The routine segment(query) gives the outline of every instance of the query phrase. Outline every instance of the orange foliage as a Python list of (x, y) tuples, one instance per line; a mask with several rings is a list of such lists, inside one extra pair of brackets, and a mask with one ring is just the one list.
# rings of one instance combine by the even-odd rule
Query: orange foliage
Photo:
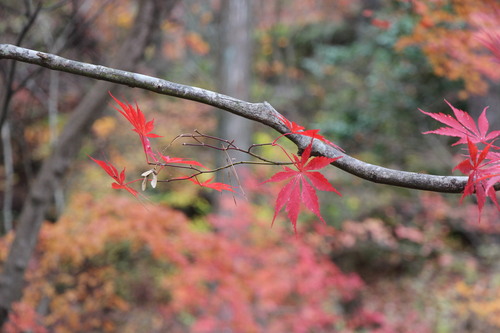
[(500, 327), (500, 289), (497, 282), (491, 281), (487, 279), (482, 279), (473, 284), (468, 284), (463, 281), (458, 282), (455, 286), (457, 294), (457, 298), (456, 309), (460, 316), (467, 318), (472, 328), (481, 331), (497, 331)]
[(500, 4), (495, 0), (487, 0), (483, 1), (469, 0), (452, 1), (444, 0), (434, 1), (414, 0), (412, 2), (414, 12), (420, 16), (420, 21), (416, 25), (411, 35), (401, 38), (395, 47), (400, 50), (413, 45), (419, 46), (428, 58), (436, 74), (452, 80), (463, 80), (466, 92), (462, 92), (461, 97), (467, 97), (467, 93), (476, 94), (485, 94), (488, 89), (488, 80), (500, 80), (500, 74), (494, 61), (494, 57), (489, 53), (481, 40), (486, 32), (496, 31), (500, 25)]
[(257, 25), (259, 29), (269, 29), (276, 25), (291, 26), (300, 26), (323, 21), (326, 22), (339, 21), (343, 19), (345, 15), (351, 14), (357, 10), (360, 5), (361, 1), (357, 0), (318, 1), (314, 0), (291, 0), (284, 3), (273, 1), (260, 1), (256, 8), (258, 20)]
[[(200, 3), (194, 3), (190, 6), (178, 6), (171, 19), (162, 24), (162, 28), (165, 38), (162, 48), (163, 55), (172, 60), (180, 60), (187, 56), (188, 49), (197, 55), (202, 56), (206, 55), (210, 52), (211, 48), (210, 44), (206, 41), (205, 36), (199, 32), (213, 22), (213, 14), (211, 5), (201, 7)], [(199, 26), (197, 31), (186, 29), (191, 24), (185, 23), (187, 17), (196, 17)]]
[(92, 124), (92, 129), (96, 136), (101, 139), (106, 139), (111, 133), (115, 131), (116, 125), (116, 118), (109, 116), (105, 116), (95, 121), (93, 125)]
[(185, 42), (188, 47), (194, 52), (197, 54), (201, 55), (205, 55), (210, 51), (210, 47), (208, 43), (207, 42), (203, 40), (202, 36), (200, 36), (200, 34), (193, 32), (189, 32), (185, 37)]
[[(298, 332), (331, 330), (341, 322), (338, 303), (352, 299), (362, 287), (362, 282), (356, 275), (344, 274), (329, 260), (325, 239), (315, 233), (296, 238), (279, 225), (269, 231), (268, 216), (262, 221), (256, 217), (257, 210), (248, 203), (239, 203), (236, 208), (231, 198), (226, 202), (229, 214), (222, 216), (212, 216), (210, 224), (200, 229), (188, 221), (182, 213), (161, 206), (149, 205), (145, 207), (127, 197), (110, 196), (97, 200), (86, 194), (78, 194), (72, 201), (67, 214), (55, 224), (45, 224), (42, 228), (37, 251), (27, 276), (28, 283), (22, 303), (35, 308), (41, 302), (48, 302), (46, 316), (42, 318), (44, 325), (53, 332), (84, 332), (98, 329), (102, 331), (124, 331), (140, 304), (155, 304), (151, 316), (161, 320), (154, 325), (165, 330), (199, 332), (230, 330), (240, 332)], [(218, 232), (202, 231), (211, 225), (217, 227)], [(361, 317), (363, 322), (371, 320), (372, 314)], [(7, 241), (1, 241), (0, 248), (5, 248)]]

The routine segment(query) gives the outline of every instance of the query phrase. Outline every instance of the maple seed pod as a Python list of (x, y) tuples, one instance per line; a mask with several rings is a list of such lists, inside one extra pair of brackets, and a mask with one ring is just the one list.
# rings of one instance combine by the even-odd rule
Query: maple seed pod
[(153, 174), (153, 178), (151, 182), (151, 184), (152, 188), (156, 188), (158, 178), (157, 180), (157, 174), (155, 171)]
[(141, 185), (142, 191), (145, 191), (147, 183), (148, 176), (151, 174), (153, 174), (151, 184), (152, 188), (156, 188), (157, 183), (158, 179), (157, 177), (157, 173), (155, 169), (151, 169), (141, 174), (142, 177), (144, 177), (143, 181)]

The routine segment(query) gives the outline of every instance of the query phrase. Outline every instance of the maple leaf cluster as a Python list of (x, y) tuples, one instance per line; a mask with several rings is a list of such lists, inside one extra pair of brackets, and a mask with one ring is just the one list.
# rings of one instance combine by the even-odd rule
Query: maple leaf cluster
[(116, 181), (110, 185), (115, 189), (124, 189), (133, 195), (137, 197), (137, 191), (128, 185), (138, 180), (125, 183), (125, 167), (119, 174), (115, 166), (108, 162), (100, 160), (95, 159), (89, 156), (92, 160), (96, 163), (112, 177)]
[(281, 190), (276, 201), (275, 212), (273, 219), (274, 222), (278, 213), (284, 206), (296, 233), (296, 223), (301, 206), (301, 202), (322, 221), (325, 222), (321, 215), (318, 199), (315, 188), (324, 191), (332, 191), (341, 195), (328, 181), (320, 172), (311, 170), (320, 170), (341, 157), (329, 158), (320, 156), (310, 159), (312, 144), (312, 140), (300, 157), (293, 155), (293, 163), (297, 170), (293, 170), (285, 165), (284, 171), (277, 173), (265, 182), (276, 182), (286, 180), (290, 180)]
[(319, 129), (314, 129), (306, 130), (305, 127), (301, 126), (294, 122), (289, 120), (279, 113), (277, 116), (290, 131), (278, 137), (274, 142), (274, 143), (280, 138), (287, 135), (292, 134), (296, 134), (312, 138), (313, 139), (317, 139), (321, 141), (338, 149), (342, 150), (341, 148), (325, 138), (325, 137), (319, 134)]
[[(283, 207), (297, 234), (297, 221), (302, 205), (324, 222), (316, 190), (335, 192), (341, 195), (318, 170), (320, 170), (342, 157), (328, 158), (323, 156), (311, 157), (312, 146), (315, 139), (338, 149), (340, 148), (320, 134), (318, 129), (306, 129), (278, 113), (276, 116), (288, 130), (269, 145), (280, 147), (286, 154), (294, 168), (284, 165), (282, 170), (263, 183), (287, 181), (277, 196), (272, 224)], [(500, 211), (500, 205), (497, 200), (494, 185), (500, 181), (500, 147), (494, 144), (500, 137), (500, 131), (489, 131), (489, 123), (486, 116), (487, 106), (478, 119), (477, 124), (467, 112), (458, 109), (445, 100), (452, 110), (455, 117), (444, 114), (419, 111), (448, 126), (431, 131), (424, 132), (459, 138), (453, 145), (466, 145), (465, 159), (452, 170), (459, 170), (468, 177), (461, 200), (470, 195), (476, 194), (479, 213), (480, 216), (488, 196)], [(167, 167), (175, 167), (195, 171), (192, 175), (173, 178), (166, 181), (179, 180), (187, 180), (199, 186), (220, 191), (235, 192), (233, 186), (223, 183), (213, 181), (214, 177), (202, 182), (196, 177), (203, 173), (212, 173), (221, 169), (209, 170), (199, 161), (163, 155), (162, 153), (153, 151), (149, 139), (160, 137), (152, 132), (154, 128), (154, 120), (147, 121), (139, 107), (121, 102), (109, 93), (122, 109), (115, 108), (133, 125), (133, 129), (140, 137), (147, 163), (155, 167), (142, 174), (142, 187), (144, 191), (149, 180), (153, 189), (158, 184), (158, 172)], [(119, 172), (111, 163), (95, 159), (90, 157), (116, 181), (111, 185), (115, 189), (124, 189), (136, 197), (139, 193), (128, 185), (140, 180), (125, 181), (125, 169)], [(277, 142), (281, 137), (294, 134), (311, 138), (310, 144), (306, 147), (301, 155), (289, 154)]]
[(484, 108), (476, 123), (472, 117), (466, 112), (458, 109), (445, 100), (452, 110), (455, 117), (440, 113), (430, 113), (420, 110), (423, 113), (448, 126), (449, 127), (442, 127), (436, 130), (424, 132), (424, 134), (435, 134), (459, 138), (453, 145), (466, 145), (465, 149), (469, 152), (463, 156), (466, 158), (456, 166), (453, 170), (458, 170), (469, 177), (463, 192), (461, 200), (467, 196), (475, 194), (476, 195), (479, 214), (479, 220), (488, 196), (500, 212), (500, 206), (497, 200), (494, 185), (500, 181), (500, 147), (493, 144), (500, 138), (500, 131), (495, 131), (489, 132), (489, 123), (486, 115), (488, 107)]
[(136, 103), (136, 108), (129, 104), (121, 102), (110, 93), (109, 94), (121, 108), (121, 110), (113, 106), (113, 108), (122, 114), (134, 127), (133, 131), (135, 131), (139, 136), (146, 156), (146, 160), (149, 161), (147, 157), (152, 157), (154, 161), (158, 161), (157, 157), (153, 152), (148, 138), (156, 138), (162, 136), (152, 133), (154, 126), (154, 119), (146, 122), (144, 115)]
[[(204, 165), (198, 161), (164, 155), (159, 152), (153, 152), (149, 138), (157, 138), (162, 136), (151, 132), (154, 130), (154, 119), (147, 121), (144, 114), (140, 109), (138, 105), (134, 106), (130, 104), (122, 102), (109, 93), (110, 95), (121, 108), (121, 109), (112, 106), (129, 121), (134, 126), (133, 131), (138, 134), (145, 154), (147, 164), (154, 164), (155, 168), (147, 171), (141, 174), (143, 178), (142, 189), (145, 190), (149, 176), (152, 175), (151, 186), (156, 187), (158, 180), (157, 176), (159, 172), (158, 167), (159, 169), (170, 166), (175, 167), (183, 164), (189, 168), (198, 167), (206, 169)], [(142, 179), (136, 179), (129, 182), (125, 182), (125, 167), (119, 174), (116, 168), (109, 162), (96, 159), (89, 157), (108, 173), (116, 182), (111, 185), (115, 189), (124, 189), (136, 197), (139, 193), (128, 185)], [(213, 178), (201, 183), (195, 176), (189, 176), (187, 177), (180, 177), (175, 180), (181, 180), (186, 179), (202, 187), (211, 188), (220, 191), (225, 190), (234, 192), (232, 186), (221, 183), (212, 182)], [(161, 159), (165, 162), (160, 164)]]
[(311, 141), (300, 157), (293, 154), (290, 159), (297, 170), (284, 166), (284, 171), (277, 173), (265, 182), (276, 182), (289, 180), (279, 193), (276, 201), (274, 214), (272, 224), (274, 222), (278, 214), (284, 206), (285, 210), (294, 228), (294, 232), (297, 233), (296, 224), (302, 203), (323, 222), (325, 222), (320, 212), (320, 207), (318, 198), (316, 194), (316, 189), (324, 191), (331, 191), (341, 195), (328, 181), (320, 172), (311, 170), (318, 170), (323, 168), (342, 157), (329, 158), (322, 156), (315, 157), (311, 159), (311, 152), (314, 139), (317, 139), (340, 150), (341, 148), (318, 133), (320, 129), (312, 129), (308, 130), (294, 122), (289, 120), (279, 113), (277, 116), (290, 131), (278, 137), (272, 144), (282, 137), (291, 134), (295, 134), (310, 137)]
[[(276, 142), (282, 137), (291, 134), (301, 135), (312, 139), (300, 157), (293, 154), (285, 154), (290, 158), (290, 164), (296, 167), (296, 171), (285, 165), (284, 171), (277, 173), (264, 183), (288, 180), (288, 182), (279, 193), (276, 202), (273, 224), (280, 210), (284, 207), (296, 233), (297, 231), (296, 224), (301, 207), (301, 203), (321, 220), (325, 222), (320, 212), (320, 204), (315, 190), (330, 191), (340, 194), (320, 172), (313, 170), (319, 170), (340, 158), (315, 157), (311, 158), (311, 152), (314, 138), (338, 149), (340, 148), (320, 134), (318, 129), (307, 129), (277, 113), (277, 118), (284, 124), (289, 131), (279, 136), (271, 145), (285, 149)], [(119, 100), (109, 93), (120, 108), (113, 107), (131, 123), (134, 131), (138, 134), (145, 154), (146, 162), (155, 167), (141, 174), (142, 178), (142, 189), (146, 190), (146, 186), (149, 180), (153, 188), (157, 186), (159, 172), (166, 167), (176, 167), (196, 171), (191, 175), (174, 178), (169, 180), (187, 180), (199, 186), (219, 191), (235, 192), (233, 186), (223, 183), (213, 181), (214, 177), (202, 182), (196, 177), (202, 173), (214, 172), (218, 170), (211, 171), (200, 162), (183, 158), (167, 156), (153, 150), (149, 138), (157, 138), (162, 136), (154, 133), (154, 119), (147, 121), (145, 116), (137, 104), (134, 106)], [(109, 162), (96, 159), (89, 157), (112, 177), (115, 182), (111, 184), (114, 189), (124, 189), (136, 197), (139, 193), (128, 185), (141, 180), (137, 179), (126, 182), (125, 168), (119, 173), (116, 167)]]

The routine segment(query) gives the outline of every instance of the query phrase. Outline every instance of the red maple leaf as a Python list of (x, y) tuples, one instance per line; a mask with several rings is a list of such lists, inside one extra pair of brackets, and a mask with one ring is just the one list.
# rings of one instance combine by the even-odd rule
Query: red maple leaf
[(197, 161), (184, 159), (184, 158), (173, 157), (162, 155), (161, 154), (161, 158), (168, 164), (183, 164), (193, 166), (198, 166), (206, 169), (206, 167), (204, 165)]
[(484, 162), (486, 170), (482, 173), (485, 174), (478, 180), (484, 182), (483, 184), (486, 192), (490, 198), (495, 204), (500, 212), (500, 206), (496, 199), (496, 192), (494, 188), (495, 185), (500, 182), (500, 153), (492, 152), (491, 151), (487, 153), (486, 158), (488, 161)]
[[(483, 111), (478, 119), (477, 125), (469, 114), (452, 106), (446, 99), (445, 102), (452, 108), (455, 118), (441, 113), (437, 114), (428, 113), (420, 109), (418, 110), (450, 127), (443, 127), (433, 131), (424, 132), (424, 134), (431, 133), (459, 138), (459, 140), (452, 145), (466, 144), (469, 152), (466, 159), (457, 165), (453, 170), (459, 169), (463, 174), (468, 175), (468, 180), (464, 189), (461, 201), (467, 196), (475, 194), (476, 195), (479, 214), (479, 221), (487, 196), (491, 199), (500, 211), (500, 207), (497, 201), (494, 186), (500, 178), (500, 154), (495, 152), (490, 151), (490, 149), (499, 149), (499, 147), (492, 144), (500, 137), (500, 131), (493, 131), (489, 133), (489, 123), (486, 116), (487, 106)], [(477, 146), (478, 143), (486, 144), (485, 148), (481, 151)]]
[(231, 186), (227, 184), (218, 182), (213, 182), (212, 184), (213, 177), (207, 180), (202, 183), (195, 177), (190, 177), (192, 178), (186, 177), (181, 177), (176, 179), (186, 179), (200, 186), (209, 188), (214, 189), (220, 192), (224, 190), (232, 192), (235, 192), (232, 186)]
[(452, 145), (466, 144), (468, 138), (474, 143), (487, 143), (490, 141), (495, 141), (500, 135), (500, 131), (495, 131), (488, 133), (489, 127), (489, 123), (486, 117), (486, 112), (488, 107), (484, 108), (484, 109), (478, 120), (477, 126), (473, 118), (468, 113), (458, 109), (453, 106), (446, 100), (444, 101), (452, 108), (455, 117), (441, 113), (429, 113), (419, 109), (423, 113), (444, 124), (450, 127), (443, 127), (436, 130), (424, 132), (423, 134), (427, 134), (431, 133), (436, 134), (455, 137), (460, 139)]
[(463, 192), (461, 199), (461, 201), (468, 195), (476, 194), (479, 216), (479, 220), (487, 197), (489, 197), (495, 204), (500, 211), (500, 207), (496, 198), (496, 193), (491, 183), (496, 169), (498, 169), (498, 165), (494, 165), (499, 162), (488, 160), (490, 145), (486, 146), (481, 152), (471, 140), (467, 139), (467, 141), (469, 152), (469, 157), (457, 165), (453, 170), (459, 169), (463, 174), (468, 175), (468, 180)]
[(146, 159), (149, 163), (148, 156), (152, 158), (155, 162), (159, 161), (153, 152), (148, 138), (152, 138), (163, 137), (154, 133), (150, 133), (154, 130), (154, 119), (146, 122), (144, 115), (136, 103), (136, 108), (129, 104), (122, 102), (116, 98), (109, 92), (110, 96), (118, 103), (122, 110), (119, 109), (113, 106), (113, 108), (122, 114), (134, 127), (133, 131), (139, 134), (144, 151), (146, 156)]
[(284, 206), (288, 216), (293, 226), (296, 234), (296, 223), (300, 210), (301, 202), (322, 221), (324, 222), (320, 212), (319, 202), (316, 193), (316, 189), (324, 191), (332, 191), (341, 195), (328, 181), (321, 173), (313, 170), (320, 170), (341, 157), (329, 158), (320, 156), (310, 159), (312, 145), (312, 141), (304, 151), (301, 157), (293, 155), (293, 161), (297, 171), (285, 166), (283, 171), (277, 173), (265, 182), (277, 182), (290, 179), (288, 183), (282, 188), (278, 195), (276, 202), (273, 224), (277, 215)]
[(343, 149), (338, 146), (321, 135), (319, 133), (320, 130), (318, 129), (305, 130), (305, 127), (301, 126), (294, 122), (289, 120), (282, 115), (278, 113), (278, 117), (290, 131), (290, 132), (283, 134), (277, 138), (274, 142), (283, 136), (290, 134), (297, 134), (317, 139), (321, 141), (338, 149), (343, 151)]
[[(493, 174), (487, 176), (487, 179), (485, 187), (485, 191), (490, 197), (496, 205), (498, 210), (500, 210), (500, 206), (496, 200), (496, 195), (494, 199), (491, 197), (497, 194), (496, 193), (494, 187), (494, 185), (500, 182), (500, 167), (497, 167), (497, 173)], [(497, 162), (500, 163), (500, 161)]]
[(111, 163), (100, 160), (95, 159), (89, 156), (89, 157), (110, 175), (115, 181), (115, 182), (111, 184), (113, 189), (124, 189), (131, 193), (132, 195), (137, 196), (137, 191), (129, 187), (128, 184), (138, 181), (139, 179), (129, 182), (125, 183), (125, 167), (119, 174), (115, 166), (114, 167)]

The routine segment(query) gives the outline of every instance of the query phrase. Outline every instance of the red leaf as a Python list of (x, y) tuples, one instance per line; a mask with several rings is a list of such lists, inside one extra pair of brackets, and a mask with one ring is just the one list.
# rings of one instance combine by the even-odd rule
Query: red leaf
[(131, 193), (132, 195), (137, 196), (137, 191), (129, 187), (128, 184), (132, 183), (141, 179), (139, 179), (126, 183), (125, 182), (125, 168), (118, 174), (117, 170), (111, 163), (100, 160), (95, 159), (89, 156), (89, 157), (110, 175), (116, 182), (111, 184), (112, 188), (117, 189), (124, 189)]
[(325, 177), (325, 176), (318, 172), (308, 172), (308, 178), (314, 186), (318, 189), (322, 191), (330, 191), (334, 192), (340, 196), (342, 196), (341, 193), (336, 190), (328, 181)]
[(104, 161), (95, 159), (89, 156), (88, 157), (90, 158), (96, 163), (103, 169), (114, 179), (118, 182), (119, 182), (119, 177), (117, 169), (110, 163), (108, 163)]
[(112, 188), (117, 189), (124, 189), (128, 191), (130, 193), (135, 196), (137, 196), (138, 192), (134, 189), (129, 187), (130, 186), (125, 185), (121, 185), (116, 183), (112, 183)]
[(197, 161), (191, 160), (187, 160), (183, 158), (173, 157), (162, 155), (161, 154), (161, 158), (168, 164), (183, 164), (193, 166), (198, 166), (206, 169), (206, 167), (204, 165)]
[(109, 92), (110, 95), (115, 101), (123, 110), (113, 107), (125, 117), (134, 127), (134, 131), (141, 135), (148, 137), (161, 137), (161, 136), (150, 132), (154, 130), (154, 119), (146, 122), (145, 117), (143, 113), (140, 109), (136, 103), (136, 109), (131, 105), (122, 102), (116, 98)]
[(307, 170), (316, 170), (321, 169), (332, 163), (334, 161), (340, 158), (341, 157), (334, 158), (333, 160), (330, 158), (320, 156), (313, 159), (305, 166), (306, 171)]
[[(275, 212), (273, 218), (272, 224), (274, 224), (275, 219), (277, 215), (281, 210), (288, 202), (292, 196), (291, 194), (293, 189), (296, 184), (296, 180), (292, 180), (284, 186), (279, 193), (276, 201), (275, 208)], [(295, 226), (296, 222), (296, 220), (291, 220), (293, 225)], [(273, 181), (271, 179), (267, 181)]]
[(135, 131), (140, 137), (147, 160), (149, 155), (155, 162), (159, 161), (153, 152), (148, 138), (156, 138), (161, 136), (150, 132), (154, 131), (154, 119), (146, 122), (145, 117), (143, 113), (140, 109), (136, 103), (136, 109), (131, 105), (122, 102), (116, 98), (109, 91), (109, 94), (121, 108), (121, 110), (113, 106), (113, 108), (122, 114), (134, 127), (133, 131)]
[(305, 129), (305, 127), (301, 126), (294, 122), (287, 119), (287, 118), (280, 114), (278, 114), (278, 118), (282, 121), (287, 128), (290, 129), (291, 133), (296, 133)]
[(494, 203), (499, 211), (500, 211), (500, 205), (497, 200), (496, 196), (496, 192), (493, 186), (497, 183), (500, 182), (500, 168), (498, 168), (499, 170), (497, 171), (498, 173), (491, 176), (488, 179), (485, 186), (485, 190), (488, 195), (488, 196)]
[(487, 145), (481, 152), (472, 141), (467, 138), (467, 141), (469, 153), (468, 158), (457, 165), (454, 170), (458, 169), (463, 173), (468, 176), (468, 180), (463, 192), (461, 199), (461, 201), (466, 197), (475, 193), (477, 201), (479, 216), (479, 222), (480, 220), (482, 210), (486, 201), (486, 197), (490, 197), (500, 211), (500, 207), (498, 204), (493, 186), (496, 183), (490, 179), (495, 179), (495, 174), (500, 173), (500, 161), (490, 160), (488, 158), (491, 154), (489, 151), (491, 144)]
[[(313, 140), (311, 140), (310, 144), (305, 148), (301, 156), (300, 161), (301, 168), (303, 168), (306, 163), (309, 159), (311, 155), (312, 147)], [(298, 162), (298, 159), (295, 160)]]
[(310, 160), (310, 155), (312, 147), (312, 141), (304, 151), (301, 157), (293, 155), (293, 162), (297, 170), (286, 167), (284, 167), (284, 171), (278, 172), (265, 182), (276, 182), (290, 180), (280, 191), (276, 200), (273, 222), (280, 211), (284, 206), (296, 234), (296, 223), (300, 210), (301, 202), (322, 221), (324, 221), (320, 213), (319, 201), (315, 190), (332, 191), (340, 195), (340, 194), (328, 181), (322, 174), (316, 171), (309, 170), (317, 170), (326, 167), (327, 165), (340, 158), (315, 157)]
[[(467, 143), (469, 153), (466, 159), (458, 164), (453, 170), (459, 169), (463, 174), (468, 175), (468, 180), (464, 189), (461, 201), (467, 196), (475, 194), (479, 213), (479, 222), (481, 217), (481, 213), (488, 196), (500, 211), (500, 207), (496, 197), (496, 193), (493, 187), (498, 180), (497, 175), (500, 174), (500, 154), (495, 152), (490, 152), (490, 149), (500, 149), (500, 147), (492, 145), (500, 136), (500, 131), (493, 131), (488, 134), (489, 124), (486, 114), (488, 107), (484, 108), (478, 120), (477, 125), (469, 114), (452, 106), (449, 102), (445, 100), (448, 105), (452, 108), (455, 118), (444, 114), (433, 114), (420, 110), (422, 112), (450, 127), (443, 127), (433, 131), (426, 132), (423, 134), (432, 133), (449, 136), (458, 137), (459, 139), (454, 145)], [(479, 143), (486, 144), (485, 148), (481, 150), (475, 145)]]
[(290, 178), (296, 175), (296, 171), (291, 169), (287, 167), (285, 167), (285, 170), (289, 170), (287, 171), (279, 172), (275, 174), (268, 180), (263, 183), (270, 182), (275, 182), (285, 180)]
[(306, 181), (304, 180), (302, 183), (302, 200), (307, 208), (319, 218), (322, 222), (326, 223), (322, 217), (320, 211), (319, 201), (315, 191), (315, 188)]
[(279, 113), (277, 116), (290, 131), (290, 132), (286, 133), (279, 137), (274, 141), (276, 141), (284, 135), (291, 134), (296, 134), (305, 136), (317, 139), (321, 141), (338, 149), (343, 151), (344, 150), (332, 142), (328, 140), (323, 136), (319, 134), (320, 129), (305, 130), (305, 127), (301, 126), (294, 122), (289, 120)]
[(452, 145), (463, 144), (467, 144), (467, 137), (474, 143), (487, 143), (500, 137), (500, 131), (494, 131), (488, 134), (489, 127), (489, 123), (486, 117), (487, 106), (483, 111), (478, 121), (479, 129), (472, 118), (469, 114), (452, 106), (446, 99), (445, 101), (451, 108), (456, 118), (453, 118), (452, 116), (440, 113), (429, 113), (419, 109), (423, 113), (444, 124), (450, 127), (443, 127), (433, 131), (424, 132), (425, 135), (431, 133), (435, 134), (456, 137), (460, 139)]
[(229, 185), (224, 183), (217, 182), (211, 183), (213, 179), (213, 177), (209, 179), (202, 183), (195, 177), (191, 178), (185, 177), (185, 178), (194, 183), (200, 186), (209, 188), (214, 189), (220, 192), (224, 190), (232, 192), (235, 192), (233, 188)]
[(287, 213), (288, 217), (292, 223), (294, 229), (295, 235), (297, 232), (296, 226), (298, 217), (300, 210), (300, 189), (299, 180), (295, 177), (291, 182), (290, 196), (289, 194), (287, 205), (285, 206), (285, 210)]

